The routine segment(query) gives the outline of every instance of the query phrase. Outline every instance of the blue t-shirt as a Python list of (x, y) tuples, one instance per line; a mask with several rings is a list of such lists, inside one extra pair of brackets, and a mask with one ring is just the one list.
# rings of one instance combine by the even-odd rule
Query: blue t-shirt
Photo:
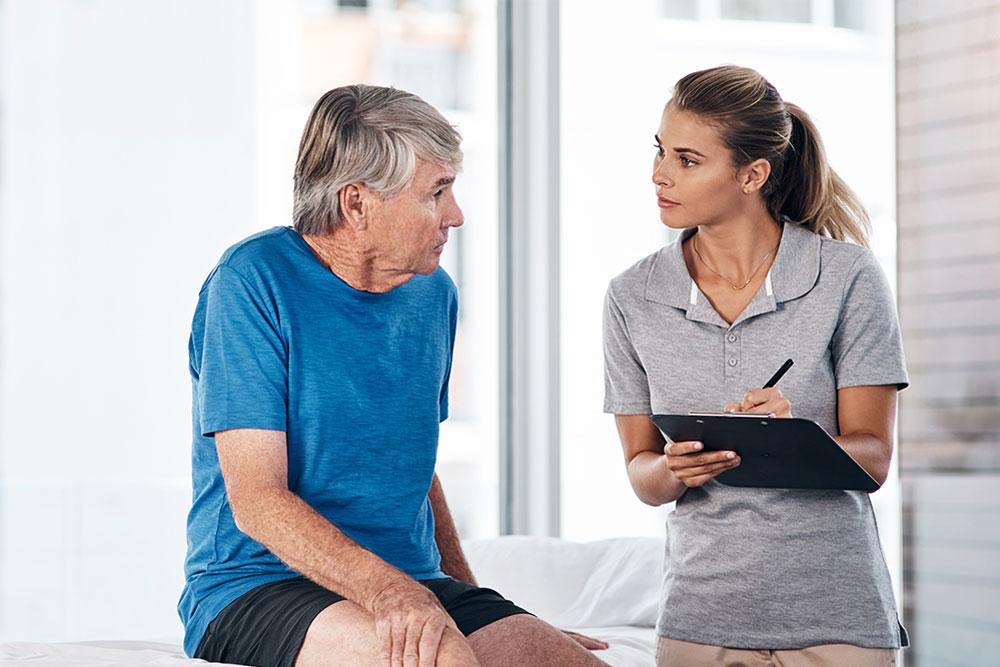
[(279, 227), (252, 236), (229, 249), (203, 285), (193, 320), (189, 348), (193, 395), (193, 506), (189, 515), (186, 584), (177, 609), (185, 626), (185, 652), (193, 656), (210, 621), (233, 600), (259, 585), (298, 575), (268, 550), (236, 528), (224, 487), (213, 436), (215, 431), (238, 428), (282, 430), (287, 434), (288, 487), (349, 537), (417, 580), (443, 577), (428, 494), (435, 465), (440, 421), (447, 417), (447, 390), (457, 317), (457, 288), (442, 268), (427, 276), (418, 276), (383, 294), (356, 291), (319, 262), (304, 239), (291, 229)]

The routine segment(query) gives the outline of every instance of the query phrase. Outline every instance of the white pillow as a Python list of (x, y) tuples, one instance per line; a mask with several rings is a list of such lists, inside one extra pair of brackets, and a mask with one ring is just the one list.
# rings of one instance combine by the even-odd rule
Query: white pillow
[(465, 541), (463, 545), (472, 570), (480, 585), (496, 590), (526, 610), (559, 627), (587, 627), (628, 625), (653, 627), (656, 621), (663, 570), (664, 542), (658, 538), (617, 538), (585, 543), (575, 543), (559, 539), (522, 536), (506, 536), (497, 538)]

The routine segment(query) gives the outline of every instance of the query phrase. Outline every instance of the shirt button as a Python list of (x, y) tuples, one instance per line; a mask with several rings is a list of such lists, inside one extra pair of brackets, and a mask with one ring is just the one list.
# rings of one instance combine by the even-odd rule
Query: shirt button
[(731, 357), (728, 362), (731, 367), (735, 367), (737, 365), (738, 361), (735, 357)]
[(730, 333), (728, 336), (728, 341), (731, 342), (735, 342), (737, 339), (737, 335), (734, 333)]

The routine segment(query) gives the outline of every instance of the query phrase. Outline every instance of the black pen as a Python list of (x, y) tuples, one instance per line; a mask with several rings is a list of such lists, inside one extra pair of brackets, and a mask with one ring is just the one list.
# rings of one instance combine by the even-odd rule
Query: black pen
[(792, 359), (787, 359), (784, 363), (762, 388), (769, 388), (774, 387), (777, 383), (790, 368), (794, 363)]

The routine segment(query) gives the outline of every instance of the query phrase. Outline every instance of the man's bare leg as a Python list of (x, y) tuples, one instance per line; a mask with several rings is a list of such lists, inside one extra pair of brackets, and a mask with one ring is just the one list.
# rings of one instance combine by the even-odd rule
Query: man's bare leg
[[(330, 667), (334, 666), (383, 667), (373, 616), (357, 604), (346, 600), (331, 605), (319, 614), (311, 623), (296, 661), (296, 667)], [(436, 664), (440, 667), (477, 667), (479, 663), (465, 638), (457, 631), (449, 627), (445, 631), (440, 645)]]
[(467, 639), (482, 667), (520, 667), (528, 664), (534, 667), (592, 667), (606, 664), (554, 627), (528, 614), (520, 614), (501, 619), (474, 632)]

